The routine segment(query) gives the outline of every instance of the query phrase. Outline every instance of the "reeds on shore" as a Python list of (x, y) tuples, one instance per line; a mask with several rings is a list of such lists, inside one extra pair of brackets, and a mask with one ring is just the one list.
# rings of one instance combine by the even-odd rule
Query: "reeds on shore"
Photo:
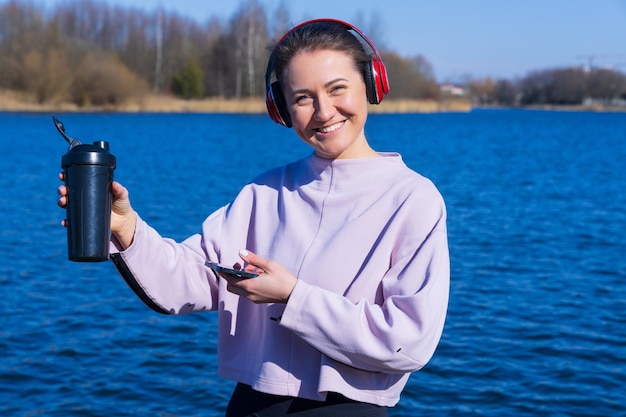
[[(52, 101), (44, 103), (38, 103), (35, 97), (29, 96), (23, 93), (5, 90), (0, 90), (0, 111), (55, 112), (156, 112), (223, 113), (266, 113), (265, 100), (260, 98), (233, 99), (213, 98), (186, 100), (171, 95), (153, 94), (138, 96), (121, 103), (104, 105), (89, 105), (79, 106), (73, 103), (61, 100)], [(444, 100), (440, 101), (432, 100), (386, 99), (379, 105), (369, 105), (370, 113), (430, 113), (447, 111), (456, 112), (466, 112), (471, 110), (471, 105), (469, 101), (464, 99)]]

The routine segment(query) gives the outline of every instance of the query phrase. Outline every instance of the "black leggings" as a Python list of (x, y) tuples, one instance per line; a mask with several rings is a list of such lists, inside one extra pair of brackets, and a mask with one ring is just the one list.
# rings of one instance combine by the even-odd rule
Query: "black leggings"
[(249, 385), (238, 383), (227, 407), (226, 417), (277, 417), (281, 416), (300, 417), (388, 417), (388, 411), (386, 407), (354, 401), (335, 393), (328, 393), (326, 401), (319, 401), (261, 393), (252, 389)]

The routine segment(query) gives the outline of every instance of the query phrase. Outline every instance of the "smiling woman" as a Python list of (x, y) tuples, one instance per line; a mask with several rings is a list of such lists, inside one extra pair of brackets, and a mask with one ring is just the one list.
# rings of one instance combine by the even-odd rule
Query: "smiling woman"
[[(338, 159), (378, 156), (368, 144), (364, 132), (368, 109), (367, 103), (379, 104), (389, 90), (386, 69), (374, 45), (359, 29), (344, 22), (328, 19), (305, 23), (296, 27), (283, 36), (275, 46), (270, 57), (266, 73), (267, 103), (270, 114), (276, 122), (294, 128), (299, 137), (314, 148), (317, 156), (325, 158)], [(334, 25), (342, 30), (329, 30)]]
[[(117, 269), (139, 298), (158, 313), (175, 314), (216, 310), (218, 314), (218, 374), (237, 383), (227, 409), (226, 416), (386, 416), (388, 407), (396, 405), (411, 373), (420, 369), (430, 360), (440, 340), (447, 311), (450, 272), (444, 200), (432, 182), (407, 167), (398, 153), (374, 151), (363, 134), (369, 105), (380, 103), (388, 89), (385, 67), (372, 44), (353, 25), (332, 19), (317, 19), (294, 27), (274, 47), (266, 68), (267, 108), (272, 120), (290, 128), (315, 151), (310, 156), (262, 173), (245, 186), (233, 200), (206, 217), (201, 232), (180, 243), (160, 236), (131, 207), (128, 190), (116, 181), (112, 186), (113, 198), (111, 257)], [(253, 279), (207, 267), (207, 263), (229, 266), (256, 274)], [(72, 192), (61, 185), (59, 204), (64, 208)]]
[(356, 158), (377, 156), (365, 138), (364, 128), (367, 117), (367, 104), (364, 81), (351, 58), (344, 53), (331, 50), (321, 50), (310, 52), (302, 52), (293, 57), (285, 72), (283, 83), (285, 99), (295, 132), (300, 138), (313, 147), (317, 156), (330, 159)]

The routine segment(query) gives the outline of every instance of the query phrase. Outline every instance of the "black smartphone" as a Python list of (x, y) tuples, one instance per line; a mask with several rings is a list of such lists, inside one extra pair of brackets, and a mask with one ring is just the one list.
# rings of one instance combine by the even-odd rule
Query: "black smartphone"
[(205, 265), (217, 272), (232, 275), (244, 279), (253, 278), (259, 275), (258, 274), (247, 272), (243, 270), (238, 270), (228, 267), (212, 262), (206, 261)]

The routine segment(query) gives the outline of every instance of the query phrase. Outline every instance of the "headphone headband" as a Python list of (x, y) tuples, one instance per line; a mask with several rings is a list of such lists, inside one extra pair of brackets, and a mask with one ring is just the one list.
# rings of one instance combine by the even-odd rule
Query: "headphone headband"
[(279, 81), (272, 81), (277, 47), (294, 31), (306, 25), (319, 22), (327, 22), (340, 24), (358, 40), (362, 46), (366, 54), (370, 56), (370, 60), (366, 66), (364, 76), (368, 101), (372, 104), (379, 104), (383, 99), (389, 90), (389, 85), (385, 66), (377, 50), (374, 45), (360, 29), (346, 22), (340, 20), (329, 18), (321, 18), (307, 21), (297, 25), (285, 33), (276, 44), (269, 57), (265, 75), (266, 91), (266, 105), (270, 118), (274, 121), (287, 127), (291, 127), (292, 124)]

